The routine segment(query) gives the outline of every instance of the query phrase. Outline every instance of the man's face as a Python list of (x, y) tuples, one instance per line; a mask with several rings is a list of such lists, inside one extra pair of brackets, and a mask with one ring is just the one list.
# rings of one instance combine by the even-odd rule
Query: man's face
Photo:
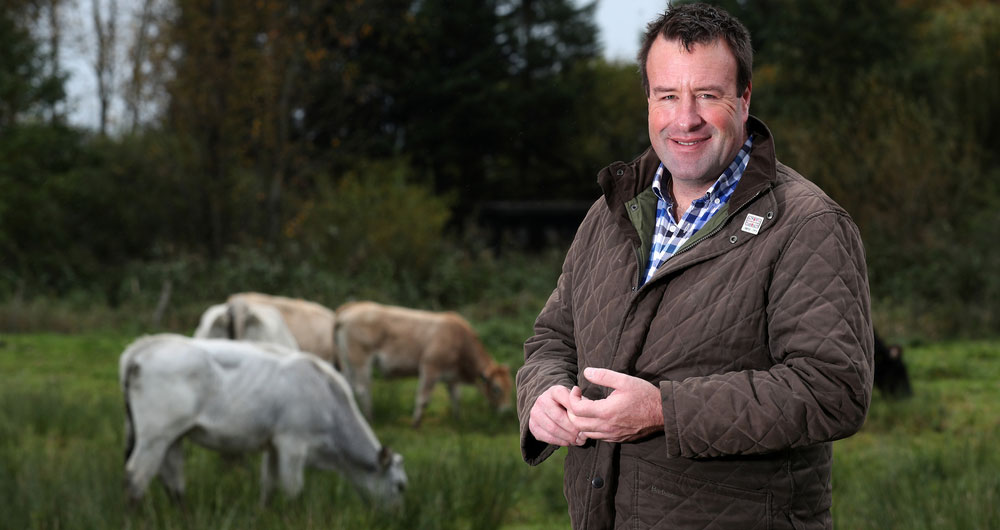
[(648, 102), (648, 129), (651, 143), (660, 160), (670, 172), (676, 184), (685, 184), (710, 186), (731, 162), (746, 139), (745, 124), (748, 117), (751, 89), (749, 84), (742, 94), (737, 92), (737, 63), (727, 44), (722, 39), (710, 44), (695, 44), (689, 53), (678, 40), (668, 41), (661, 36), (652, 44), (647, 61), (647, 71), (650, 87)]

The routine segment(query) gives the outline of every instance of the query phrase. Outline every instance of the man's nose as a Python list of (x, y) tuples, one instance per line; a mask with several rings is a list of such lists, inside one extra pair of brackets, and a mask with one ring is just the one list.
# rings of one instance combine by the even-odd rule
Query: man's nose
[(684, 97), (680, 99), (677, 108), (677, 113), (675, 116), (675, 122), (678, 127), (683, 130), (691, 130), (695, 129), (701, 125), (703, 121), (700, 115), (700, 110), (697, 98), (694, 96), (690, 97)]

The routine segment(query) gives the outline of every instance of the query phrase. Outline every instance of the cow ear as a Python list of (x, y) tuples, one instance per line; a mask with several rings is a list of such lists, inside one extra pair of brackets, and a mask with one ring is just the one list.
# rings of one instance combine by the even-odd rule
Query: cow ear
[(378, 457), (379, 467), (382, 469), (389, 467), (392, 462), (392, 457), (393, 453), (388, 447), (383, 445), (379, 453)]

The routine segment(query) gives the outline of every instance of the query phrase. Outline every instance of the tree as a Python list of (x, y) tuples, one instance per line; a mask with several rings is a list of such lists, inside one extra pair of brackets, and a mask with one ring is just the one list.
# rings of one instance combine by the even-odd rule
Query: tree
[(29, 29), (37, 22), (29, 17), (29, 2), (16, 3), (0, 12), (0, 133), (11, 128), (20, 121), (28, 119), (42, 119), (46, 114), (53, 117), (56, 104), (65, 98), (63, 86), (65, 77), (52, 62), (53, 55), (45, 55)]
[(240, 205), (256, 188), (246, 155), (251, 149), (250, 141), (259, 112), (254, 92), (260, 68), (260, 39), (266, 36), (259, 21), (265, 11), (234, 0), (178, 0), (172, 20), (163, 23), (166, 54), (162, 59), (170, 61), (168, 68), (174, 73), (166, 88), (169, 100), (165, 116), (165, 127), (177, 136), (185, 152), (181, 159), (200, 208), (199, 216), (190, 220), (199, 230), (202, 247), (213, 257), (220, 256), (225, 246), (237, 242), (241, 225), (252, 230), (256, 222), (238, 218), (238, 211), (255, 212), (255, 208), (240, 210)]
[(405, 149), (418, 165), (432, 170), (438, 191), (453, 190), (458, 194), (459, 218), (478, 200), (525, 197), (547, 198), (551, 192), (568, 193), (572, 199), (586, 193), (590, 183), (576, 171), (577, 102), (595, 89), (583, 73), (599, 51), (593, 19), (594, 3), (580, 7), (562, 0), (510, 0), (472, 3), (458, 10), (450, 1), (424, 1), (416, 16), (423, 38), (417, 51), (421, 68), (414, 73), (412, 89), (401, 94), (406, 136)]
[(122, 94), (126, 110), (129, 132), (136, 133), (141, 125), (150, 119), (150, 111), (143, 112), (145, 107), (157, 107), (157, 84), (162, 81), (164, 62), (156, 60), (158, 52), (162, 57), (164, 50), (157, 48), (156, 34), (160, 29), (158, 23), (162, 23), (164, 18), (161, 12), (163, 0), (141, 0), (141, 4), (134, 16), (135, 22), (134, 39), (127, 52), (129, 70)]
[(447, 2), (443, 0), (427, 0), (419, 2), (391, 1), (350, 3), (328, 7), (322, 18), (330, 21), (316, 36), (314, 49), (323, 53), (310, 66), (311, 88), (303, 92), (311, 98), (304, 107), (303, 133), (321, 157), (328, 157), (334, 168), (345, 168), (354, 157), (404, 156), (432, 176), (437, 193), (455, 193), (459, 219), (478, 199), (532, 195), (554, 182), (566, 181), (574, 126), (571, 115), (575, 99), (589, 87), (579, 85), (578, 67), (597, 56), (596, 29), (592, 21), (594, 4), (582, 7), (565, 0)]
[(575, 99), (588, 92), (588, 86), (579, 82), (585, 80), (575, 76), (582, 65), (598, 56), (597, 28), (592, 20), (596, 2), (579, 7), (562, 0), (512, 0), (501, 3), (501, 10), (507, 13), (502, 18), (501, 41), (508, 43), (505, 50), (513, 83), (508, 95), (513, 103), (513, 114), (518, 121), (511, 157), (516, 168), (515, 178), (519, 188), (530, 187), (529, 181), (539, 175), (551, 176), (555, 181), (563, 180), (564, 168), (576, 151), (569, 141), (576, 127), (571, 114)]
[[(584, 198), (583, 190), (596, 194), (599, 189), (596, 183), (596, 174), (601, 168), (616, 160), (630, 161), (650, 146), (647, 128), (647, 103), (636, 64), (631, 62), (607, 62), (603, 60), (594, 60), (578, 67), (578, 71), (571, 74), (579, 79), (572, 84), (580, 88), (573, 98), (574, 105), (571, 111), (573, 130), (569, 137), (569, 144), (573, 156), (565, 161), (566, 167), (572, 170), (566, 184), (567, 188), (571, 186)], [(568, 188), (564, 193), (572, 193)]]
[(92, 65), (97, 83), (97, 89), (99, 104), (99, 116), (98, 131), (101, 136), (107, 136), (109, 106), (116, 95), (116, 76), (118, 60), (117, 48), (119, 44), (118, 27), (119, 13), (117, 0), (108, 0), (103, 10), (101, 0), (91, 0), (91, 11), (95, 41), (94, 60)]

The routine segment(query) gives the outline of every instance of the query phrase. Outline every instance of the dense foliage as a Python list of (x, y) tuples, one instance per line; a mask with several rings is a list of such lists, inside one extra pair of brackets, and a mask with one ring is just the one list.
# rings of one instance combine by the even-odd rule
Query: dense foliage
[[(461, 304), (476, 298), (475, 284), (448, 286), (456, 267), (484, 267), (484, 235), (475, 223), (477, 209), (488, 200), (593, 199), (597, 194), (594, 175), (606, 162), (633, 157), (647, 146), (644, 102), (634, 64), (603, 61), (593, 19), (594, 5), (562, 0), (372, 0), (150, 1), (143, 48), (130, 55), (139, 61), (152, 119), (108, 137), (64, 124), (63, 76), (39, 32), (44, 2), (17, 0), (0, 16), (0, 303), (24, 304), (38, 297), (81, 296), (114, 306), (135, 297), (134, 279), (202, 292), (259, 287), (261, 270), (275, 271), (264, 284), (272, 291), (303, 293), (307, 277), (315, 287), (311, 297), (332, 300), (378, 290), (384, 299), (430, 306)], [(851, 3), (816, 0), (720, 0), (749, 25), (756, 46), (752, 112), (768, 122), (778, 142), (779, 157), (825, 189), (854, 215), (866, 241), (877, 321), (891, 335), (993, 334), (1000, 323), (999, 249), (991, 239), (1000, 220), (1000, 131), (1000, 7), (995, 2), (940, 0)], [(192, 263), (209, 271), (202, 284), (192, 281)]]

